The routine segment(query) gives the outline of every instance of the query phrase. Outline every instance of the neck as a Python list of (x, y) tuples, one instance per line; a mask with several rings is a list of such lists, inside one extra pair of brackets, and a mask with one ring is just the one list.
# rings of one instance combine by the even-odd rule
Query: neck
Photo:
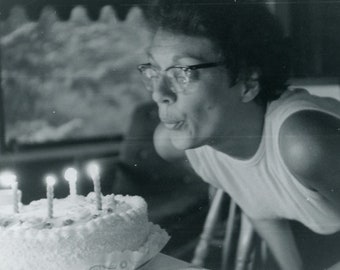
[(248, 159), (255, 155), (258, 149), (261, 142), (264, 125), (264, 119), (266, 110), (266, 106), (260, 106), (254, 102), (251, 104), (245, 104), (238, 113), (239, 118), (237, 119), (237, 123), (234, 123), (235, 127), (232, 132), (227, 135), (228, 140), (224, 140), (223, 142), (212, 145), (212, 147), (228, 155), (238, 159)]

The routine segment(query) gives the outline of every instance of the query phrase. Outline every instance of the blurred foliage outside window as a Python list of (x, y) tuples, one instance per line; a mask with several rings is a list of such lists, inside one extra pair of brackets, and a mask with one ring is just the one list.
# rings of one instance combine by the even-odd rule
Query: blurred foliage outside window
[(5, 21), (0, 21), (2, 86), (4, 99), (6, 143), (34, 144), (55, 141), (72, 140), (113, 136), (119, 134), (124, 134), (128, 126), (131, 114), (136, 105), (151, 98), (144, 90), (136, 66), (145, 60), (145, 50), (150, 38), (150, 34), (146, 29), (142, 11), (136, 7), (131, 8), (125, 20), (118, 20), (114, 8), (109, 6), (103, 7), (97, 21), (89, 20), (84, 7), (78, 6), (72, 10), (69, 20), (62, 22), (52, 8), (45, 8), (37, 21), (29, 21), (23, 8), (17, 7), (13, 8), (9, 17)]

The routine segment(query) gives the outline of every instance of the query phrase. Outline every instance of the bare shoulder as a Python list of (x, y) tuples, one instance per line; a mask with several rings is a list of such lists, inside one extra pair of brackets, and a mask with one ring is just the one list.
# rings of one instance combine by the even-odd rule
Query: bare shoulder
[(288, 168), (297, 178), (307, 186), (318, 189), (319, 185), (327, 185), (328, 180), (323, 179), (333, 179), (335, 175), (339, 176), (340, 160), (339, 156), (340, 152), (340, 119), (328, 114), (319, 111), (305, 110), (293, 114), (284, 121), (279, 133), (279, 146), (282, 157)]

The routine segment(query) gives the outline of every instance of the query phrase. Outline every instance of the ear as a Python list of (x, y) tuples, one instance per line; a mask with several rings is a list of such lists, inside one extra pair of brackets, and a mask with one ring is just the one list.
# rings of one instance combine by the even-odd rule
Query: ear
[(260, 75), (260, 70), (256, 69), (251, 69), (251, 70), (245, 77), (244, 75), (243, 86), (241, 96), (242, 102), (246, 103), (253, 100), (259, 93), (261, 89), (259, 80), (261, 73)]

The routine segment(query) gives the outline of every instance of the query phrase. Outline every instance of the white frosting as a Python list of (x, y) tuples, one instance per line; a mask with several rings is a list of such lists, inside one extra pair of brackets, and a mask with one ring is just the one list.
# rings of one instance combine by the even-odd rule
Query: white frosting
[[(47, 229), (64, 227), (70, 225), (74, 226), (81, 225), (98, 217), (103, 217), (110, 213), (127, 215), (134, 209), (122, 199), (123, 198), (116, 195), (117, 199), (112, 195), (110, 195), (103, 197), (103, 210), (99, 212), (96, 208), (95, 198), (94, 193), (90, 193), (87, 197), (81, 196), (76, 196), (74, 199), (70, 197), (63, 199), (54, 199), (53, 218), (47, 218), (47, 200), (45, 199), (34, 201), (30, 204), (21, 208), (19, 214), (13, 214), (13, 210), (7, 207), (0, 217), (0, 229), (13, 230), (25, 228), (26, 229)], [(135, 207), (139, 208), (143, 206), (143, 204), (138, 206), (138, 198)], [(130, 197), (130, 205), (135, 200), (131, 197)]]
[(21, 208), (19, 214), (0, 213), (0, 255), (1, 267), (10, 270), (41, 270), (45, 269), (56, 270), (67, 270), (80, 269), (87, 270), (89, 265), (104, 253), (110, 253), (115, 250), (121, 251), (126, 250), (137, 250), (145, 241), (149, 233), (149, 224), (147, 216), (147, 204), (141, 197), (135, 196), (108, 195), (103, 197), (103, 210), (97, 211), (94, 193), (90, 193), (87, 197), (79, 196), (75, 198), (54, 199), (53, 219), (47, 218), (47, 203), (46, 199), (39, 200)]

